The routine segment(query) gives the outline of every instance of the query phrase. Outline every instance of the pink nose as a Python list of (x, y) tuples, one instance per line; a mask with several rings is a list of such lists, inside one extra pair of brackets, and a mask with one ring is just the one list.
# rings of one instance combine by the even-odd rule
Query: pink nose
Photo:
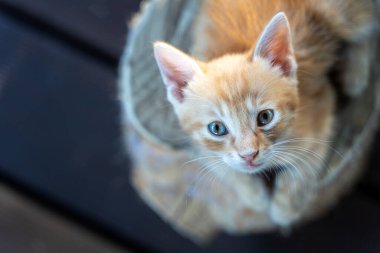
[(254, 151), (256, 152), (252, 152), (247, 154), (239, 154), (239, 156), (248, 162), (252, 161), (256, 158), (259, 153), (259, 151)]

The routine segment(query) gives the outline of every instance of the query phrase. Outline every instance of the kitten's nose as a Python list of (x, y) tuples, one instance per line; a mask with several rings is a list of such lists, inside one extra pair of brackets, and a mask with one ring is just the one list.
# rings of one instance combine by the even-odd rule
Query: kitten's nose
[(251, 152), (247, 154), (239, 154), (240, 157), (247, 161), (247, 162), (252, 161), (256, 158), (259, 153), (259, 151), (253, 151), (255, 152)]

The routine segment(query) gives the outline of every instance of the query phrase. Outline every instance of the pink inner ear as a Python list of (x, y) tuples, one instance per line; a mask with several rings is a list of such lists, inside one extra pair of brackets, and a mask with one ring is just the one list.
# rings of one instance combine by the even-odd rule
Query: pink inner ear
[(171, 91), (174, 98), (177, 99), (181, 104), (184, 100), (184, 88), (188, 85), (187, 81), (182, 79), (178, 79), (178, 76), (169, 75), (168, 77), (169, 81), (175, 83), (175, 85), (172, 85), (172, 88), (168, 87)]
[(278, 66), (281, 70), (285, 76), (294, 76), (297, 67), (295, 62), (291, 40), (290, 28), (288, 22), (284, 13), (280, 13), (275, 15), (266, 27), (263, 32), (259, 40), (255, 50), (254, 57), (258, 56), (262, 58), (266, 59), (270, 62), (272, 66)]
[(184, 88), (186, 88), (188, 84), (188, 80), (191, 80), (194, 75), (195, 74), (193, 70), (189, 69), (185, 70), (183, 69), (179, 69), (179, 67), (170, 65), (170, 63), (166, 63), (167, 66), (171, 66), (168, 69), (172, 70), (170, 71), (165, 70), (165, 74), (167, 81), (171, 87), (168, 87), (168, 89), (171, 89), (172, 94), (175, 99), (182, 103), (184, 100)]
[(181, 104), (184, 100), (184, 93), (183, 89), (182, 89), (179, 87), (174, 87), (172, 91), (172, 93), (173, 97), (179, 101)]
[(272, 66), (279, 66), (284, 73), (286, 75), (290, 75), (289, 74), (291, 70), (291, 64), (289, 60), (289, 55), (290, 57), (292, 53), (289, 46), (290, 44), (287, 31), (284, 31), (284, 29), (280, 29), (282, 30), (279, 30), (277, 35), (275, 39), (271, 42), (270, 48), (268, 53), (268, 57), (269, 59), (270, 57)]
[(189, 81), (193, 79), (197, 72), (201, 72), (196, 62), (184, 53), (173, 47), (167, 44), (158, 42), (154, 47), (155, 51), (155, 55), (158, 65), (164, 81), (168, 90), (168, 95), (175, 99), (177, 101), (181, 103), (184, 101), (184, 91), (187, 86)]

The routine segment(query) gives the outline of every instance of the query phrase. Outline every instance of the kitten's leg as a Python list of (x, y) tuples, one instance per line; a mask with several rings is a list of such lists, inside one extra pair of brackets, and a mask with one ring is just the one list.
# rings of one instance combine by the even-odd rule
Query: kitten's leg
[[(244, 206), (254, 211), (262, 212), (268, 210), (269, 201), (269, 197), (264, 182), (260, 178), (248, 176), (244, 174), (229, 171), (228, 176), (223, 172), (217, 176), (222, 180), (224, 184), (232, 189), (235, 193), (238, 198), (240, 203)], [(230, 167), (225, 169), (230, 170)], [(217, 172), (224, 171), (220, 170)]]
[[(317, 142), (312, 145), (298, 148), (308, 151), (296, 157), (293, 153), (294, 159), (287, 157), (288, 163), (285, 173), (280, 174), (276, 179), (274, 191), (270, 208), (270, 215), (273, 222), (284, 228), (288, 228), (293, 224), (308, 216), (313, 216), (316, 210), (310, 209), (310, 204), (315, 202), (316, 197), (324, 200), (325, 196), (319, 196), (315, 194), (320, 184), (321, 176), (325, 166), (325, 159), (329, 146)], [(320, 131), (321, 136), (315, 139), (329, 139), (330, 133), (332, 126), (332, 118), (325, 115), (325, 124), (329, 127), (323, 127), (324, 131)], [(331, 104), (333, 96), (328, 99), (325, 95), (324, 100), (328, 111), (334, 107)], [(332, 115), (331, 112), (327, 114)]]
[(307, 207), (310, 200), (310, 196), (308, 196), (310, 185), (307, 185), (308, 181), (312, 180), (302, 177), (295, 177), (289, 180), (289, 175), (284, 174), (280, 175), (276, 178), (276, 186), (272, 201), (270, 208), (270, 216), (273, 222), (282, 227), (287, 228), (297, 221), (301, 219), (303, 214)]
[(210, 194), (212, 203), (208, 204), (215, 220), (227, 231), (231, 233), (243, 233), (255, 231), (264, 231), (273, 229), (274, 227), (267, 213), (269, 202), (269, 196), (266, 190), (265, 184), (261, 178), (240, 174), (230, 171), (227, 177), (225, 173), (224, 176), (220, 178), (220, 182), (213, 185), (207, 194)]
[[(315, 192), (320, 184), (320, 177), (325, 165), (325, 159), (329, 146), (315, 142), (311, 145), (299, 146), (299, 150), (306, 150), (302, 155), (298, 153), (292, 154), (287, 158), (287, 166), (284, 173), (279, 174), (276, 179), (273, 195), (270, 208), (270, 214), (272, 221), (283, 228), (287, 228), (314, 212), (314, 210), (309, 209), (310, 204), (319, 196), (315, 196)], [(324, 121), (325, 127), (323, 127), (318, 136), (315, 137), (316, 140), (327, 140), (332, 128), (332, 117), (324, 115)], [(326, 115), (332, 115), (333, 106), (331, 104), (333, 101), (333, 96), (324, 96)]]
[[(311, 202), (315, 202), (315, 198), (324, 198), (324, 196), (316, 196), (315, 192), (320, 183), (320, 178), (325, 169), (326, 156), (331, 148), (329, 145), (319, 141), (309, 141), (309, 143), (298, 147), (298, 152), (293, 153), (286, 157), (287, 167), (285, 173), (281, 174), (276, 178), (275, 187), (270, 208), (270, 215), (274, 223), (286, 228), (299, 221), (309, 215), (313, 215), (315, 210), (309, 208)], [(311, 106), (312, 110), (318, 110), (319, 114), (317, 114), (321, 125), (317, 127), (318, 131), (312, 128), (312, 124), (316, 124), (314, 120), (308, 122), (310, 123), (306, 125), (304, 120), (302, 123), (303, 128), (297, 125), (297, 129), (301, 129), (311, 132), (297, 135), (298, 136), (313, 136), (313, 140), (329, 140), (332, 133), (333, 125), (334, 96), (330, 86), (326, 83), (320, 98), (315, 100), (318, 105)], [(303, 113), (312, 114), (312, 111), (303, 111)], [(317, 101), (325, 101), (321, 104)]]

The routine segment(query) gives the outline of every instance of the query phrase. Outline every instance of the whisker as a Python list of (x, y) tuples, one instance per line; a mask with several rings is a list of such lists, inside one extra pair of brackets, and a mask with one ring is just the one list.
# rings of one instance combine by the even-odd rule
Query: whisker
[(325, 160), (322, 156), (322, 155), (317, 153), (317, 152), (301, 147), (290, 146), (286, 147), (277, 147), (276, 150), (288, 151), (290, 150), (296, 152), (304, 152), (309, 154), (312, 155), (320, 160), (324, 165), (328, 165), (326, 164), (325, 164)]
[(296, 165), (295, 165), (288, 159), (282, 155), (278, 154), (274, 154), (275, 157), (276, 155), (278, 159), (283, 160), (283, 161), (291, 166), (299, 176), (304, 185), (306, 185), (306, 175), (303, 174), (301, 169), (300, 171)]
[(277, 179), (275, 180), (280, 180), (277, 178), (282, 177), (280, 178), (286, 177), (287, 179), (287, 186), (288, 190), (290, 188), (289, 185), (291, 185), (290, 179), (291, 178), (287, 177), (288, 173), (290, 174), (292, 178), (291, 179), (295, 180), (295, 177), (292, 170), (287, 170), (286, 167), (287, 167), (285, 163), (281, 160), (278, 157), (274, 156), (272, 162), (278, 170), (278, 171), (274, 172), (277, 174), (275, 174)]
[(324, 140), (310, 137), (307, 137), (303, 138), (292, 138), (281, 141), (272, 145), (273, 146), (277, 146), (281, 144), (287, 143), (302, 142), (313, 142), (320, 143), (324, 144), (334, 142), (332, 141)]
[(329, 144), (329, 143), (333, 143), (333, 141), (330, 141), (313, 138), (291, 138), (293, 139), (289, 139), (281, 141), (271, 145), (271, 147), (283, 146), (288, 147), (287, 144), (292, 143), (303, 143), (308, 142), (314, 144), (318, 144), (323, 145), (328, 148), (342, 158), (343, 158), (343, 155), (336, 149), (330, 145)]
[(193, 162), (205, 159), (214, 158), (221, 158), (221, 156), (216, 155), (214, 156), (209, 156), (199, 157), (188, 161), (184, 163), (183, 163), (181, 167), (183, 167), (183, 166)]
[[(299, 161), (306, 166), (313, 175), (311, 176), (316, 177), (318, 176), (319, 175), (315, 173), (317, 173), (313, 167), (313, 166), (303, 159), (302, 158), (295, 155), (289, 152), (275, 151), (274, 151), (275, 153), (284, 155), (289, 156)], [(308, 156), (307, 158), (309, 158)]]
[(199, 169), (200, 170), (197, 174), (194, 180), (190, 189), (189, 189), (192, 196), (194, 194), (195, 190), (198, 190), (195, 188), (199, 188), (200, 185), (203, 181), (209, 174), (214, 172), (215, 169), (219, 169), (214, 167), (218, 165), (225, 163), (224, 162), (222, 159), (217, 159), (219, 160), (216, 160), (206, 164)]

